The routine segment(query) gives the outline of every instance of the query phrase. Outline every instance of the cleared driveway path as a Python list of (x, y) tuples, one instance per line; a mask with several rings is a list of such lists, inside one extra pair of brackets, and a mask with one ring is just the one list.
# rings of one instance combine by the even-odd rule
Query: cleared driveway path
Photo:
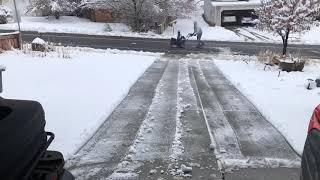
[(192, 179), (237, 180), (242, 179), (251, 180), (269, 179), (276, 180), (299, 179), (299, 169), (300, 159), (285, 139), (259, 112), (222, 74), (210, 60), (203, 60), (181, 55), (170, 55), (166, 54), (150, 67), (131, 89), (128, 95), (119, 105), (91, 139), (69, 160), (67, 167), (79, 179)]

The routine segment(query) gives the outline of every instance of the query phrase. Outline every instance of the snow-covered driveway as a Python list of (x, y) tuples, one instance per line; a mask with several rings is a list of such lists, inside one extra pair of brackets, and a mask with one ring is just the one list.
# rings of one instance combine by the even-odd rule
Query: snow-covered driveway
[(299, 169), (300, 160), (285, 139), (229, 81), (223, 76), (212, 61), (199, 58), (194, 55), (183, 56), (171, 55), (164, 55), (160, 60), (155, 62), (143, 75), (131, 89), (128, 95), (109, 117), (93, 137), (68, 161), (67, 168), (79, 179), (172, 179), (177, 176), (188, 177), (195, 179), (250, 179), (282, 179), (299, 179)]

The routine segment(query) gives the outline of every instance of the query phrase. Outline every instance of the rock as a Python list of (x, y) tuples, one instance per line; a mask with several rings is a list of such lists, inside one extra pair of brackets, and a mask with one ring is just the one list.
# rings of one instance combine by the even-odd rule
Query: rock
[(32, 50), (34, 51), (38, 51), (45, 52), (47, 48), (47, 43), (43, 40), (39, 38), (35, 38), (32, 42)]

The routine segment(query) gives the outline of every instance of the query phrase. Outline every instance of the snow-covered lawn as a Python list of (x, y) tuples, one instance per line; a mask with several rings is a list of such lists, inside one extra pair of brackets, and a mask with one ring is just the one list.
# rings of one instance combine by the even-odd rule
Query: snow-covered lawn
[(245, 57), (236, 56), (234, 57), (218, 57), (222, 60), (215, 60), (216, 64), (231, 82), (250, 99), (253, 103), (271, 123), (281, 131), (289, 142), (297, 152), (302, 153), (307, 133), (308, 124), (314, 109), (320, 102), (320, 88), (312, 90), (307, 90), (304, 86), (309, 78), (315, 79), (315, 78), (319, 77), (320, 62), (312, 61), (305, 67), (304, 72), (290, 72), (292, 73), (282, 72), (279, 78), (277, 68), (268, 68), (264, 72), (264, 65), (256, 61), (252, 61), (247, 64), (243, 61), (225, 60), (228, 59), (242, 59)]
[[(248, 42), (263, 42), (280, 43), (282, 42), (280, 37), (268, 32), (257, 31), (254, 27), (242, 27), (230, 29), (227, 29), (223, 27), (211, 27), (202, 19), (201, 12), (197, 12), (189, 18), (183, 19), (178, 19), (174, 27), (168, 27), (163, 34), (159, 35), (153, 32), (143, 33), (134, 33), (127, 25), (120, 23), (104, 23), (92, 22), (87, 19), (75, 17), (64, 16), (57, 20), (52, 17), (22, 17), (22, 21), (21, 26), (22, 30), (27, 31), (49, 32), (62, 33), (68, 33), (83, 34), (96, 35), (119, 36), (154, 38), (158, 38), (167, 39), (176, 36), (179, 29), (184, 36), (193, 31), (193, 22), (197, 21), (203, 30), (203, 39), (206, 40), (227, 41)], [(291, 34), (290, 43), (316, 44), (320, 44), (320, 36), (318, 36), (320, 28), (315, 26), (308, 33), (300, 35), (298, 34)], [(17, 30), (17, 23), (10, 23), (8, 24), (0, 24), (0, 30)]]
[(54, 52), (46, 54), (46, 57), (39, 57), (39, 55), (32, 53), (25, 54), (19, 51), (13, 51), (0, 54), (0, 64), (6, 66), (7, 70), (3, 73), (4, 87), (3, 98), (34, 100), (39, 101), (43, 106), (45, 110), (47, 123), (46, 130), (54, 132), (57, 137), (50, 148), (63, 152), (67, 157), (76, 150), (85, 142), (121, 101), (127, 93), (129, 89), (142, 74), (159, 56), (159, 54), (145, 53), (125, 51), (109, 50), (77, 49), (69, 48), (63, 52), (68, 53), (71, 58), (67, 59), (61, 58), (63, 53)]
[[(21, 22), (21, 29), (24, 31), (52, 32), (57, 33), (70, 33), (81, 34), (96, 35), (119, 36), (142, 37), (150, 37), (148, 38), (157, 37), (159, 38), (162, 37), (152, 32), (148, 33), (135, 33), (131, 31), (130, 27), (124, 24), (120, 23), (109, 23), (109, 28), (106, 23), (92, 22), (88, 19), (69, 16), (63, 16), (58, 20), (53, 17), (35, 17), (23, 16)], [(18, 24), (12, 22), (8, 24), (0, 24), (0, 30), (18, 30)]]

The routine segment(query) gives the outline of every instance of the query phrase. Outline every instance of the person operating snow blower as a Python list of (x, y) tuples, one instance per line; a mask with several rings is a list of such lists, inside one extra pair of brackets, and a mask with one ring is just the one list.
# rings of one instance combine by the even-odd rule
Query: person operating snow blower
[(197, 36), (197, 41), (198, 43), (197, 48), (199, 48), (203, 46), (205, 44), (201, 41), (202, 33), (203, 33), (201, 27), (197, 25), (199, 24), (195, 21), (194, 24), (194, 31), (193, 33), (189, 33), (188, 36)]
[(178, 31), (178, 33), (177, 38), (171, 38), (170, 42), (170, 46), (173, 47), (185, 48), (185, 44), (186, 38), (183, 36), (182, 36), (180, 31)]

